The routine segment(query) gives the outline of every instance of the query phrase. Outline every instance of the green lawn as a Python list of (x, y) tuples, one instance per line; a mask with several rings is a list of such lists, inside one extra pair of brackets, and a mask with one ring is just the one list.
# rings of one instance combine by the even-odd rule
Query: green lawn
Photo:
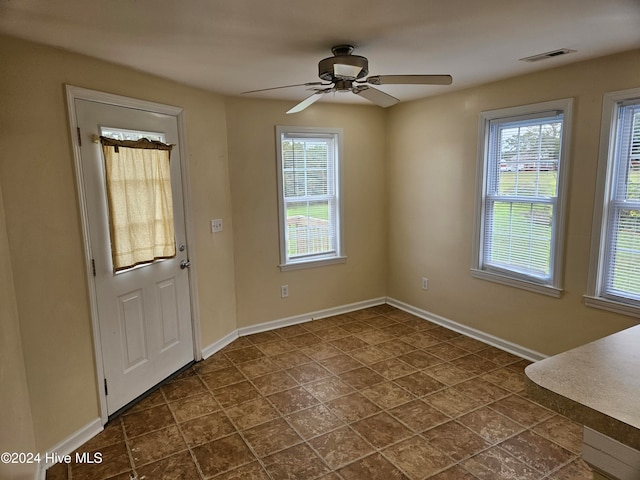
[(306, 216), (323, 220), (329, 220), (329, 207), (327, 202), (316, 202), (308, 204), (306, 202), (290, 203), (287, 209), (287, 217), (300, 216)]
[[(291, 219), (299, 216), (309, 218), (309, 225), (300, 227), (292, 224), (288, 224), (288, 254), (291, 256), (302, 255), (327, 251), (330, 247), (329, 235), (326, 224), (323, 226), (314, 225), (313, 219), (325, 221), (329, 221), (329, 205), (327, 201), (321, 202), (298, 202), (289, 204), (287, 210), (287, 218)], [(306, 220), (303, 225), (307, 225)]]
[[(555, 196), (557, 183), (557, 171), (543, 171), (539, 172), (531, 171), (520, 171), (516, 172), (500, 172), (499, 178), (498, 193), (502, 195), (513, 195), (517, 194), (531, 196)], [(536, 193), (536, 183), (538, 190)]]

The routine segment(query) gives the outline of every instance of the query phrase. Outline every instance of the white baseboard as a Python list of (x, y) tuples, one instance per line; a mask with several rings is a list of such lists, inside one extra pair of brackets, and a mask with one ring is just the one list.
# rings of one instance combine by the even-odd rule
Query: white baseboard
[(437, 324), (523, 358), (535, 362), (548, 357), (544, 354), (462, 324), (456, 322), (389, 297), (377, 298), (294, 316), (237, 329), (218, 341), (203, 349), (203, 358), (207, 358), (215, 353), (239, 337), (253, 334), (342, 314), (387, 303), (388, 304), (419, 317)]
[(202, 351), (202, 359), (206, 359), (220, 350), (238, 338), (238, 330), (234, 330), (221, 339), (206, 347)]
[[(47, 451), (44, 456), (46, 458), (56, 454), (59, 456), (69, 455), (80, 447), (85, 443), (98, 434), (104, 429), (101, 418), (97, 418), (87, 424)], [(46, 470), (56, 462), (51, 462), (41, 461), (38, 465), (35, 475), (35, 480), (45, 480), (46, 476)]]
[(400, 309), (419, 317), (475, 339), (520, 357), (534, 362), (547, 358), (547, 355), (541, 353), (503, 339), (465, 325), (459, 323), (413, 306), (392, 298), (388, 297), (386, 303)]
[(377, 298), (345, 305), (303, 314), (258, 324), (252, 326), (239, 328), (233, 331), (221, 339), (206, 347), (202, 351), (202, 357), (205, 359), (216, 353), (239, 337), (293, 325), (307, 322), (366, 308), (383, 304), (387, 301), (385, 297)]
[(380, 305), (386, 303), (386, 297), (380, 297), (378, 298), (317, 311), (263, 323), (247, 327), (242, 327), (237, 330), (239, 336), (244, 336), (284, 327), (320, 319), (336, 315), (344, 314), (353, 311)]

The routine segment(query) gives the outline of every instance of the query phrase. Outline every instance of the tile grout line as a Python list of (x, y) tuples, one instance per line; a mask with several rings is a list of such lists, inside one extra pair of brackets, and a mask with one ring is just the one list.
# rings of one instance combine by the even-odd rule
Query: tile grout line
[[(473, 375), (469, 378), (456, 383), (454, 383), (450, 385), (444, 384), (443, 388), (436, 391), (429, 393), (435, 393), (438, 391), (453, 387), (459, 383), (462, 383), (467, 381), (471, 381), (475, 378), (479, 378), (481, 374), (489, 373), (489, 372), (497, 370), (501, 368), (504, 368), (510, 364), (517, 363), (517, 360), (513, 362), (511, 362), (503, 366), (496, 364), (494, 364), (496, 368), (492, 369), (487, 372), (481, 372)], [(491, 446), (486, 449), (491, 448), (497, 446), (501, 443), (513, 437), (518, 435), (527, 430), (529, 429), (519, 424), (518, 425), (523, 429), (505, 438), (500, 442), (493, 444), (489, 445)], [(504, 390), (507, 392), (504, 396), (497, 398), (497, 399), (490, 402), (482, 405), (477, 408), (477, 409), (485, 407), (490, 408), (489, 405), (504, 398), (509, 398), (507, 397), (517, 394), (514, 392), (512, 392), (506, 389)], [(375, 400), (369, 399), (369, 400), (374, 402), (377, 406), (381, 408), (381, 411), (371, 415), (372, 416), (376, 415), (382, 412), (392, 415), (393, 418), (395, 418), (389, 411), (388, 413), (388, 409), (375, 402)], [(407, 439), (402, 439), (397, 442), (387, 445), (381, 448), (383, 448), (389, 448), (389, 447), (406, 440)], [(470, 355), (474, 355), (478, 352), (483, 350), (485, 349), (481, 349), (474, 352), (471, 352), (466, 355), (462, 355), (461, 357), (457, 357), (460, 358)], [(380, 447), (376, 449), (380, 454), (384, 456), (383, 452), (382, 451)], [(350, 357), (349, 352), (354, 350), (349, 350), (351, 351), (344, 351), (342, 352)], [(357, 332), (351, 335), (355, 336), (354, 337), (358, 338), (357, 334), (363, 332)], [(447, 342), (448, 344), (447, 340), (450, 340), (451, 338), (447, 339), (442, 342), (436, 342), (436, 344)], [(495, 411), (495, 413), (500, 414), (498, 415), (504, 416), (505, 415), (500, 412)], [(399, 387), (411, 394), (411, 392), (410, 392), (403, 387), (401, 386)], [(356, 391), (361, 392), (361, 391), (367, 389), (365, 388), (361, 389), (356, 389)], [(365, 367), (370, 368), (371, 364), (365, 364), (364, 363)], [(299, 381), (298, 384), (304, 388), (305, 383), (302, 383), (302, 385)], [(416, 395), (417, 399), (419, 400), (425, 396), (420, 397)], [(389, 382), (394, 380), (389, 380), (385, 378), (385, 381)], [(454, 464), (457, 464), (461, 462), (457, 462), (453, 459), (451, 460), (454, 460)], [(365, 420), (363, 419), (368, 418), (370, 417), (365, 417), (359, 420)], [(423, 350), (420, 348), (416, 348), (416, 350)], [(432, 378), (439, 381), (437, 378), (433, 377)], [(306, 382), (306, 384), (312, 383), (314, 382)], [(312, 393), (305, 389), (305, 391), (306, 391), (311, 394)], [(352, 430), (351, 425), (347, 424)], [(287, 420), (284, 416), (283, 418), (284, 418), (286, 422)], [(444, 363), (451, 363), (451, 361), (447, 362)], [(472, 413), (470, 412), (466, 412), (465, 415), (468, 413)], [(373, 344), (374, 347), (377, 344)], [(371, 388), (371, 386), (370, 386), (366, 388)], [(427, 347), (429, 346), (425, 347), (423, 348), (429, 348)], [(428, 375), (427, 371), (425, 373)], [(412, 394), (412, 396), (416, 396), (415, 395)], [(407, 438), (412, 438), (411, 436)], [(479, 453), (481, 452), (475, 452), (477, 453), (475, 454)], [(367, 347), (363, 347), (361, 348), (365, 348)], [(321, 403), (325, 403), (323, 402), (321, 401)], [(508, 418), (510, 417), (506, 417), (504, 418)], [(434, 448), (438, 448), (436, 447), (434, 446)], [(381, 361), (384, 360), (383, 358)], [(486, 347), (489, 348), (489, 346)], [(300, 349), (299, 346), (298, 349)]]
[[(202, 379), (199, 372), (196, 372), (201, 381), (205, 386), (216, 402), (220, 406), (220, 410), (231, 423), (235, 430), (235, 432), (217, 439), (216, 440), (234, 435), (236, 433), (238, 434), (247, 448), (249, 449), (256, 460), (260, 465), (269, 478), (273, 480), (272, 477), (267, 470), (262, 460), (254, 450), (252, 446), (247, 440), (242, 431), (231, 417), (227, 413), (224, 406), (216, 399), (214, 391), (209, 384)], [(248, 465), (253, 462), (248, 462), (244, 464), (235, 466), (233, 469), (226, 470), (228, 471)], [(244, 372), (237, 368), (231, 360), (232, 365), (248, 380)], [(211, 478), (214, 478), (227, 472), (219, 472)], [(203, 472), (202, 474), (202, 479), (206, 478)], [(235, 384), (233, 383), (229, 385)]]
[[(376, 447), (372, 445), (361, 436), (358, 432), (353, 429), (352, 424), (347, 423), (346, 426), (348, 428), (360, 438), (366, 442), (367, 444), (372, 446), (375, 452), (379, 454), (388, 461), (393, 464), (384, 454), (383, 450), (405, 441), (416, 436), (421, 436), (421, 434), (413, 432), (409, 427), (409, 431), (412, 433), (406, 438), (403, 438), (395, 442), (386, 445), (382, 447)], [(392, 416), (395, 420), (395, 417), (389, 411), (389, 409), (381, 405), (375, 401), (365, 396), (367, 398), (380, 408), (380, 412), (373, 413), (372, 415), (362, 418), (358, 421), (377, 415), (381, 413), (385, 413)], [(325, 434), (331, 433), (331, 432), (344, 427), (337, 427), (337, 428), (308, 439), (304, 439), (305, 443), (323, 460), (325, 459), (314, 449), (312, 445), (309, 444), (309, 440), (319, 437)], [(327, 464), (328, 467), (333, 471), (354, 462), (359, 460), (360, 458), (351, 459), (347, 464), (344, 464), (333, 469)], [(415, 395), (407, 390), (403, 386), (398, 385), (402, 390), (410, 394), (415, 400), (419, 400), (422, 398)], [(306, 389), (304, 386), (314, 382), (313, 381), (302, 383), (301, 384), (298, 380), (298, 384), (306, 391), (310, 394), (314, 395)], [(356, 389), (356, 391), (360, 392), (369, 388), (376, 385), (371, 385), (366, 388), (360, 389)], [(295, 428), (290, 423), (287, 418), (283, 416), (284, 420), (295, 430)], [(348, 351), (343, 351), (343, 353), (353, 358), (349, 353), (349, 352), (354, 350)], [(394, 382), (384, 377), (384, 382), (380, 383), (390, 382)], [(365, 367), (370, 369), (371, 364), (364, 363)], [(320, 401), (322, 405), (328, 408), (324, 403), (325, 402), (319, 399), (315, 399)], [(455, 460), (447, 455), (453, 463), (451, 464), (456, 464)], [(358, 332), (352, 335), (358, 339), (357, 333), (361, 333), (363, 332)], [(375, 346), (378, 344), (370, 344), (366, 346)], [(444, 384), (443, 389), (449, 387)], [(386, 358), (393, 358), (393, 354), (391, 356)], [(447, 469), (448, 468), (452, 465), (448, 465)], [(313, 408), (312, 406), (307, 409)], [(383, 341), (378, 343), (384, 343)], [(381, 359), (381, 361), (387, 359)], [(340, 379), (336, 375), (336, 378)], [(318, 379), (319, 382), (322, 379)], [(451, 418), (448, 415), (447, 418)], [(440, 341), (436, 343), (441, 343)], [(366, 348), (365, 346), (361, 348)], [(438, 448), (434, 446), (434, 448)], [(405, 474), (408, 472), (404, 472)], [(398, 384), (393, 383), (396, 385)], [(429, 392), (434, 393), (435, 392)], [(285, 371), (287, 370), (282, 370)], [(339, 398), (341, 397), (336, 397)], [(399, 406), (401, 405), (396, 405)], [(361, 457), (364, 458), (366, 457)]]
[[(262, 394), (257, 386), (253, 383), (252, 378), (249, 378), (241, 369), (236, 366), (243, 374), (247, 380), (260, 394), (262, 399), (266, 400), (271, 407), (280, 414), (279, 418), (283, 420), (299, 437), (301, 441), (276, 451), (271, 452), (264, 457), (265, 458), (287, 450), (288, 449), (300, 445), (305, 445), (312, 450), (331, 472), (333, 471), (323, 458), (319, 455), (317, 453), (302, 435), (296, 430), (287, 417), (287, 415), (280, 411), (267, 395)], [(271, 473), (267, 468), (266, 463), (263, 461), (263, 457), (259, 456), (254, 450), (251, 444), (244, 436), (242, 431), (238, 428), (239, 433), (242, 435), (245, 442), (251, 450), (269, 477), (269, 478), (274, 479)], [(248, 430), (265, 424), (274, 420), (268, 420), (268, 421), (255, 425), (247, 429)], [(286, 368), (284, 367), (270, 373), (281, 372), (286, 372)], [(294, 379), (299, 387), (303, 388), (308, 393), (319, 401), (319, 400), (309, 392)], [(309, 408), (293, 412), (288, 415), (313, 408), (313, 406), (307, 407)], [(320, 474), (325, 475), (326, 473)]]
[[(335, 472), (338, 468), (332, 468), (323, 457), (308, 441), (314, 438), (317, 438), (325, 434), (330, 433), (341, 428), (346, 427), (353, 431), (350, 425), (346, 423), (336, 428), (315, 436), (307, 439), (301, 436), (295, 427), (287, 417), (300, 412), (313, 408), (315, 406), (310, 406), (306, 408), (289, 413), (291, 414), (286, 414), (278, 409), (276, 405), (272, 402), (269, 396), (262, 394), (258, 388), (256, 387), (251, 378), (249, 378), (236, 364), (236, 368), (242, 372), (250, 383), (261, 395), (280, 415), (280, 419), (284, 420), (289, 427), (301, 438), (301, 442), (295, 444), (284, 448), (280, 450), (269, 453), (266, 457), (285, 451), (290, 448), (300, 445), (304, 445), (312, 451), (317, 457), (326, 467), (330, 473)], [(328, 408), (323, 401), (317, 398), (303, 386), (306, 384), (313, 383), (313, 381), (301, 383), (294, 378), (297, 384), (297, 387), (292, 387), (290, 390), (294, 388), (301, 388), (310, 395), (317, 401), (333, 415), (335, 415)], [(258, 456), (256, 452), (253, 452), (259, 460), (263, 466), (268, 475), (271, 477), (270, 473), (262, 461), (262, 457)], [(284, 372), (286, 373), (288, 369), (279, 365), (280, 369), (270, 373), (280, 372)], [(297, 366), (306, 365), (312, 362), (321, 365), (314, 359), (310, 357), (312, 361), (301, 364), (295, 365)], [(320, 474), (315, 478), (319, 478), (329, 474), (325, 472)], [(312, 332), (310, 332), (322, 342), (323, 340)], [(265, 422), (252, 427), (250, 428), (254, 428), (257, 426), (262, 425), (269, 422)], [(302, 351), (301, 347), (295, 347), (295, 350)], [(350, 462), (357, 461), (360, 459), (358, 458), (354, 459), (351, 459)], [(332, 372), (328, 377), (335, 376)], [(282, 337), (286, 340), (292, 337)], [(259, 345), (255, 345), (261, 352)], [(271, 395), (275, 394), (280, 392), (273, 392)], [(249, 442), (247, 441), (250, 448), (252, 448)], [(288, 391), (286, 389), (282, 391)], [(358, 434), (359, 438), (361, 436)], [(365, 442), (367, 441), (363, 439)]]
[(134, 460), (132, 448), (129, 442), (129, 438), (125, 427), (124, 420), (120, 414), (117, 419), (120, 422), (120, 426), (123, 432), (123, 437), (129, 458), (131, 469), (136, 479), (138, 478), (136, 467)]
[[(202, 480), (206, 479), (192, 448), (189, 444), (186, 437), (184, 432), (173, 410), (170, 406), (170, 402), (164, 392), (161, 389), (161, 393), (165, 399), (167, 405), (176, 425), (179, 432), (186, 446), (190, 456), (198, 474)], [(176, 455), (182, 452), (175, 452), (168, 456)], [(199, 380), (202, 381), (202, 379)]]
[[(580, 459), (579, 454), (557, 442), (560, 437), (551, 434), (551, 424), (546, 432), (533, 430), (556, 417), (567, 419), (547, 409), (545, 418), (520, 423), (527, 417), (518, 417), (518, 412), (527, 415), (518, 406), (504, 401), (509, 398), (530, 402), (537, 407), (545, 408), (526, 397), (523, 390), (512, 383), (523, 375), (522, 364), (525, 360), (507, 352), (511, 357), (501, 357), (500, 349), (457, 333), (392, 307), (375, 306), (357, 311), (254, 334), (261, 337), (261, 342), (251, 341), (252, 334), (242, 337), (213, 355), (225, 360), (228, 365), (210, 370), (193, 365), (190, 369), (204, 386), (204, 392), (211, 396), (218, 410), (233, 427), (234, 432), (217, 437), (214, 441), (238, 434), (255, 459), (215, 474), (215, 478), (256, 461), (269, 478), (274, 479), (263, 459), (304, 444), (319, 459), (328, 471), (313, 478), (319, 478), (332, 473), (341, 478), (338, 470), (357, 463), (371, 455), (378, 454), (409, 478), (414, 478), (402, 467), (396, 464), (383, 452), (408, 440), (418, 437), (454, 462), (439, 470), (429, 473), (427, 478), (452, 468), (457, 467), (477, 478), (461, 464), (491, 449), (496, 449), (539, 475), (538, 480), (552, 479), (554, 475)], [(311, 442), (315, 439), (345, 428), (372, 448), (370, 452), (332, 468)], [(502, 446), (508, 441), (528, 432), (569, 454), (567, 459), (547, 471), (539, 470), (529, 463), (529, 457), (518, 457)], [(488, 446), (458, 460), (426, 439), (425, 433), (450, 422), (455, 423), (483, 440)], [(246, 431), (280, 419), (299, 438), (296, 443), (260, 457), (245, 435)], [(408, 430), (405, 436), (381, 447), (375, 447), (352, 426), (380, 414), (385, 414)], [(458, 412), (447, 413), (430, 403), (427, 398), (450, 390), (461, 397), (472, 400), (470, 386), (479, 381), (503, 390), (505, 394), (486, 397), (479, 404), (470, 408), (464, 407)], [(497, 441), (487, 439), (459, 420), (483, 408), (516, 424), (518, 430)], [(417, 431), (391, 411), (415, 401), (421, 402), (443, 415), (446, 420), (431, 425), (425, 430)], [(230, 409), (259, 399), (264, 401), (276, 412), (276, 417), (243, 429), (228, 413)], [(330, 402), (356, 393), (370, 401), (378, 410), (352, 421), (345, 420), (329, 406)], [(308, 436), (293, 423), (293, 416), (320, 406), (341, 422)], [(270, 396), (297, 388), (319, 403), (288, 413), (280, 410)], [(171, 405), (185, 398), (194, 397), (200, 393), (187, 394), (172, 402), (162, 390), (163, 404), (147, 406), (140, 411), (166, 405), (196, 468), (202, 480), (206, 478), (193, 450), (201, 445), (190, 446), (184, 429)], [(257, 392), (258, 396), (238, 404), (223, 406), (216, 395), (215, 391), (245, 382)], [(424, 394), (413, 393), (407, 384), (395, 383), (399, 379), (420, 373), (443, 385)], [(282, 372), (295, 381), (294, 385), (272, 392), (258, 388), (255, 379)], [(317, 397), (309, 387), (327, 380), (332, 380), (347, 385), (352, 391), (323, 399)], [(397, 404), (384, 401), (385, 396), (364, 395), (363, 392), (387, 383), (410, 396), (408, 400)], [(394, 377), (386, 376), (372, 366), (388, 360), (396, 360), (416, 371)], [(219, 370), (231, 367), (240, 374), (241, 380), (233, 380), (218, 388), (214, 388), (205, 380), (205, 376), (214, 376)], [(357, 387), (342, 378), (343, 374), (364, 368), (382, 378)], [(400, 358), (415, 351), (436, 357), (440, 363), (424, 367), (417, 367)], [(308, 380), (303, 376), (294, 376), (288, 371), (296, 369), (304, 376), (304, 369), (297, 368), (312, 364), (327, 371), (328, 375)], [(361, 366), (341, 370), (325, 366), (322, 362), (341, 355)], [(137, 473), (129, 438), (124, 421), (125, 413), (118, 417), (132, 472)], [(272, 361), (276, 369), (252, 375), (249, 364), (262, 358)], [(454, 367), (469, 374), (469, 378), (448, 377), (436, 375), (439, 367), (443, 369)], [(241, 350), (252, 346), (260, 353), (260, 357), (243, 361)], [(286, 364), (284, 355), (295, 353), (306, 355), (310, 360)], [(403, 342), (412, 349), (398, 354), (403, 349), (390, 351), (384, 348), (392, 342)], [(401, 332), (403, 326), (426, 335), (414, 339), (408, 333), (396, 335), (390, 332)], [(283, 352), (275, 354), (265, 345), (283, 341)], [(472, 368), (475, 357), (483, 360), (487, 369)], [(327, 349), (327, 354), (313, 355), (314, 344)], [(210, 412), (188, 418), (184, 423), (216, 413)], [(352, 345), (363, 343), (355, 348), (348, 348), (347, 338), (358, 339)], [(180, 450), (148, 464), (152, 464), (184, 451)], [(457, 349), (445, 358), (446, 346)], [(387, 355), (375, 360), (376, 351), (383, 351)], [(430, 352), (430, 348), (439, 348), (440, 353)], [(208, 359), (199, 364), (206, 368)], [(469, 388), (458, 388), (467, 382)], [(326, 327), (315, 323), (325, 321)], [(166, 426), (140, 435), (170, 427)], [(68, 478), (73, 474), (69, 465)], [(327, 329), (340, 329), (331, 333)], [(308, 338), (295, 338), (311, 334)], [(458, 375), (451, 369), (450, 375)], [(326, 335), (316, 334), (326, 331)], [(281, 361), (273, 359), (279, 356)]]

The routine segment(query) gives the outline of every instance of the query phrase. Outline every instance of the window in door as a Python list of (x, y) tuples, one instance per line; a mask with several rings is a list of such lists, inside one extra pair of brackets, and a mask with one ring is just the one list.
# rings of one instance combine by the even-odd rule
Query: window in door
[[(103, 128), (101, 140), (104, 161), (112, 257), (114, 273), (123, 271), (161, 259), (172, 258), (176, 253), (174, 233), (173, 206), (170, 171), (170, 155), (172, 146), (162, 143), (163, 135), (117, 129), (109, 129)], [(153, 140), (146, 138), (152, 136)]]

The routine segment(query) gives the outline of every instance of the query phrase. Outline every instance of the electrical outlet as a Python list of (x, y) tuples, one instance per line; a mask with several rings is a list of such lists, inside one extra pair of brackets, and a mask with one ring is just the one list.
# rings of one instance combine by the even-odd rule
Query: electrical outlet
[(281, 288), (281, 298), (287, 298), (288, 296), (288, 285), (282, 285)]
[(223, 231), (223, 224), (222, 219), (214, 219), (212, 220), (211, 221), (211, 233), (215, 233)]
[(421, 288), (424, 290), (428, 290), (428, 278), (424, 277), (422, 277), (422, 281)]

